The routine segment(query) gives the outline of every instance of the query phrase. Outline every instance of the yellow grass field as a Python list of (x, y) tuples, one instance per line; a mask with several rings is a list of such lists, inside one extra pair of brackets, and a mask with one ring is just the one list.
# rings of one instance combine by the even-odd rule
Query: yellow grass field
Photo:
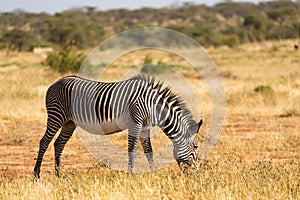
[[(202, 162), (198, 171), (194, 174), (184, 175), (179, 169), (176, 163), (157, 171), (150, 173), (132, 175), (111, 169), (98, 162), (83, 145), (77, 133), (71, 138), (64, 151), (62, 159), (63, 165), (61, 179), (54, 176), (54, 150), (52, 141), (45, 155), (41, 170), (41, 177), (40, 181), (34, 181), (33, 176), (34, 159), (37, 155), (39, 142), (44, 133), (46, 122), (46, 114), (44, 102), (46, 91), (50, 84), (64, 75), (59, 74), (40, 64), (44, 57), (33, 53), (14, 53), (7, 57), (4, 51), (0, 52), (0, 199), (300, 199), (300, 51), (294, 50), (293, 45), (296, 41), (282, 41), (247, 44), (231, 49), (225, 47), (211, 48), (207, 51), (218, 67), (224, 84), (227, 101), (226, 106), (226, 116), (222, 133), (217, 145)], [(109, 81), (120, 77), (129, 70), (143, 63), (145, 56), (150, 55), (156, 63), (163, 60), (165, 63), (187, 65), (184, 61), (153, 51), (147, 51), (125, 56), (115, 62), (105, 78)], [(211, 104), (210, 94), (203, 80), (192, 71), (183, 71), (194, 91), (200, 104), (199, 112), (206, 120), (198, 139), (200, 144), (210, 125)], [(115, 144), (127, 148), (126, 137), (117, 134), (109, 137)], [(155, 149), (161, 140), (168, 139), (162, 134), (152, 139)], [(255, 90), (259, 85), (269, 86), (270, 90)]]

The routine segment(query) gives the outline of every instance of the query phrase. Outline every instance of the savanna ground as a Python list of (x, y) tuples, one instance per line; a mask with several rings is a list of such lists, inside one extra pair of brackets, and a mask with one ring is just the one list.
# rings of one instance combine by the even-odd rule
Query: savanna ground
[[(227, 98), (226, 115), (223, 131), (218, 143), (195, 174), (186, 175), (182, 174), (175, 163), (168, 167), (151, 173), (129, 175), (104, 166), (91, 156), (82, 143), (77, 133), (73, 135), (63, 153), (63, 174), (61, 178), (56, 178), (54, 174), (53, 141), (50, 145), (44, 157), (41, 172), (41, 179), (37, 182), (33, 180), (33, 169), (40, 139), (44, 133), (46, 121), (46, 115), (44, 103), (45, 93), (49, 85), (62, 76), (46, 67), (40, 66), (44, 56), (30, 53), (16, 53), (6, 57), (5, 52), (0, 52), (0, 159), (0, 199), (300, 199), (300, 52), (293, 49), (294, 41), (283, 41), (243, 45), (234, 49), (229, 49), (224, 47), (208, 49), (208, 52), (217, 65), (221, 73)], [(107, 80), (112, 80), (122, 76), (129, 69), (142, 64), (146, 55), (151, 55), (153, 62), (163, 61), (165, 63), (186, 65), (186, 63), (161, 54), (149, 51), (141, 52), (137, 55), (128, 55), (114, 62), (115, 67), (106, 76)], [(211, 110), (210, 95), (201, 77), (192, 72), (182, 70), (195, 91), (200, 104), (199, 113), (206, 118), (205, 124), (201, 131), (201, 135), (205, 134), (209, 127)], [(116, 135), (111, 138), (117, 145), (126, 147), (126, 139), (122, 136)], [(158, 139), (153, 138), (154, 148), (158, 145)], [(200, 143), (203, 138), (200, 135), (197, 139)]]

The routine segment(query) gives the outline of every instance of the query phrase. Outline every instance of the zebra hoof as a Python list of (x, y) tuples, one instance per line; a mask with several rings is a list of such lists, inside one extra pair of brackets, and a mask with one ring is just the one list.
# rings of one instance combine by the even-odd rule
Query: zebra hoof
[(156, 170), (157, 168), (158, 167), (154, 164), (151, 164), (149, 167), (149, 168), (151, 172)]
[(55, 174), (59, 179), (60, 177), (60, 171), (56, 169), (55, 170)]
[(39, 180), (40, 179), (40, 175), (39, 174), (41, 173), (34, 171), (34, 180)]
[(128, 167), (128, 172), (129, 174), (133, 174), (134, 172), (133, 168), (132, 167)]

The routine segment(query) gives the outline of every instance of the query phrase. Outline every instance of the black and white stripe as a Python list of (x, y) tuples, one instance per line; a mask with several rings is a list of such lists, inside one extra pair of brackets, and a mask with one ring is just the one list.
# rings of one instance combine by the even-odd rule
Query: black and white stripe
[(174, 156), (178, 163), (188, 163), (190, 159), (196, 160), (194, 137), (198, 131), (203, 121), (196, 123), (192, 118), (190, 113), (183, 102), (168, 88), (164, 87), (163, 84), (152, 79), (139, 76), (133, 78), (125, 81), (107, 83), (92, 81), (74, 76), (68, 76), (59, 80), (49, 87), (46, 96), (46, 105), (48, 117), (46, 131), (40, 142), (40, 147), (34, 171), (36, 177), (39, 177), (41, 163), (45, 152), (49, 144), (58, 130), (62, 128), (60, 133), (54, 144), (55, 148), (55, 167), (58, 177), (62, 150), (77, 126), (85, 130), (94, 134), (109, 134), (129, 129), (128, 144), (128, 154), (129, 158), (128, 169), (131, 173), (133, 170), (135, 153), (138, 139), (141, 140), (145, 154), (151, 168), (153, 165), (153, 152), (150, 139), (150, 127), (159, 126), (172, 141), (174, 146)]

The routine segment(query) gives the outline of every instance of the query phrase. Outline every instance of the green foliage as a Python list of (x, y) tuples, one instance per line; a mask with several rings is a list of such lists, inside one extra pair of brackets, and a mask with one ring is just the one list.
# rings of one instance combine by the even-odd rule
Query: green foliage
[(257, 13), (259, 9), (255, 4), (251, 3), (246, 3), (248, 2), (243, 3), (237, 2), (223, 2), (216, 4), (214, 7), (215, 10), (220, 13), (227, 18), (237, 15), (244, 16), (250, 13)]
[[(58, 47), (65, 47), (71, 44), (80, 49), (90, 48), (95, 46), (109, 36), (117, 33), (135, 28), (139, 28), (151, 26), (158, 26), (173, 29), (191, 37), (204, 46), (210, 46), (227, 45), (232, 48), (244, 42), (261, 41), (267, 39), (294, 39), (300, 37), (299, 23), (300, 15), (300, 1), (293, 1), (285, 0), (283, 1), (269, 1), (257, 4), (244, 2), (235, 2), (227, 1), (219, 3), (213, 6), (197, 5), (189, 2), (182, 5), (172, 6), (158, 9), (150, 8), (144, 8), (133, 10), (119, 9), (104, 11), (100, 11), (93, 7), (76, 8), (51, 15), (44, 13), (28, 13), (22, 10), (17, 10), (11, 13), (1, 13), (0, 18), (0, 37), (2, 38), (0, 46), (7, 46), (11, 49), (28, 49), (33, 46), (43, 45), (45, 44)], [(31, 34), (29, 37), (22, 33), (19, 37), (14, 37), (15, 33), (11, 34), (5, 34), (10, 31), (16, 30)], [(145, 40), (138, 35), (132, 35), (138, 43)], [(165, 38), (167, 41), (173, 38)]]
[(240, 43), (240, 39), (237, 35), (233, 35), (234, 34), (230, 35), (226, 35), (222, 37), (222, 43), (228, 46), (229, 47), (233, 48), (239, 45)]
[(269, 17), (274, 20), (284, 20), (282, 19), (288, 16), (293, 16), (297, 14), (297, 10), (294, 8), (277, 8), (275, 9), (271, 9), (268, 11), (267, 12), (268, 17)]
[(152, 64), (152, 60), (153, 60), (151, 56), (150, 55), (146, 55), (144, 59), (144, 65), (147, 64)]
[(259, 16), (255, 14), (250, 14), (246, 16), (242, 25), (246, 27), (248, 31), (247, 35), (249, 40), (252, 41), (260, 41), (264, 40), (265, 35), (264, 33), (266, 29), (266, 26), (263, 17)]
[(8, 53), (12, 50), (21, 51), (22, 51), (23, 47), (29, 43), (30, 39), (30, 33), (26, 31), (21, 30), (21, 29), (16, 28), (11, 30), (5, 31), (1, 38), (1, 42), (5, 43), (7, 45)]
[(58, 51), (49, 53), (47, 56), (46, 61), (45, 59), (44, 64), (57, 71), (61, 73), (72, 72), (77, 72), (86, 56), (82, 53), (71, 47), (65, 47), (67, 48), (62, 48)]
[(71, 44), (79, 48), (84, 48), (92, 45), (92, 39), (98, 37), (99, 40), (103, 34), (102, 27), (97, 24), (93, 24), (89, 23), (87, 19), (83, 16), (82, 18), (78, 18), (78, 17), (74, 10), (73, 12), (69, 11), (69, 12), (62, 14), (64, 15), (59, 15), (49, 19), (46, 21), (47, 27), (47, 31), (48, 31), (46, 36), (49, 41), (63, 47), (67, 46)]
[(143, 65), (141, 71), (142, 73), (155, 75), (171, 73), (174, 72), (171, 69), (162, 65), (156, 64), (145, 64), (147, 65)]
[(147, 74), (156, 74), (156, 75), (160, 74), (173, 73), (173, 70), (169, 68), (171, 67), (167, 65), (160, 62), (158, 64), (154, 64), (153, 61), (152, 57), (148, 55), (146, 55), (144, 59), (144, 64), (141, 69), (141, 72)]
[(257, 30), (262, 30), (264, 27), (264, 25), (261, 17), (254, 14), (250, 14), (245, 17), (243, 25), (245, 26), (249, 26), (252, 27)]
[(197, 41), (202, 45), (209, 45), (218, 46), (222, 44), (221, 37), (220, 35), (215, 33), (210, 25), (205, 23), (197, 22), (195, 25), (197, 26), (193, 26), (173, 25), (166, 27), (169, 28), (185, 34), (193, 38)]
[(254, 90), (255, 92), (265, 94), (274, 94), (275, 91), (268, 85), (258, 85)]
[(295, 22), (294, 21), (293, 25), (295, 33), (297, 34), (300, 39), (300, 20)]

